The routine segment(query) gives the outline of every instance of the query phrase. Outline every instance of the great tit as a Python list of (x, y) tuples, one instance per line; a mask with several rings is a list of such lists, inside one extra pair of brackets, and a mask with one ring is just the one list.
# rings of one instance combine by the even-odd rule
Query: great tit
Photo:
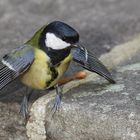
[[(8, 54), (4, 55), (5, 56), (1, 59), (0, 68), (0, 90), (15, 79), (19, 77), (20, 81), (29, 88), (43, 90), (48, 89), (52, 87), (56, 87), (56, 93), (57, 93), (54, 105), (55, 109), (60, 105), (61, 97), (61, 93), (58, 88), (59, 88), (58, 82), (63, 75), (72, 60), (80, 64), (81, 66), (90, 71), (95, 72), (107, 79), (111, 83), (115, 83), (110, 73), (104, 65), (89, 51), (80, 43), (79, 39), (79, 35), (77, 31), (67, 24), (60, 21), (54, 21), (49, 24), (42, 27), (34, 34), (32, 38), (22, 45)], [(27, 99), (25, 95), (21, 107), (21, 111), (24, 116), (26, 116), (28, 112), (27, 111)]]

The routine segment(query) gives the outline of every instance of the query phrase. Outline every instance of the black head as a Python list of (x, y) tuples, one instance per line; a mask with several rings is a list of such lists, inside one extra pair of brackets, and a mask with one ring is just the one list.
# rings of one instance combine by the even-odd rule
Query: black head
[(68, 25), (62, 22), (58, 21), (55, 21), (51, 23), (47, 26), (46, 31), (47, 32), (53, 33), (54, 34), (58, 37), (64, 41), (68, 43), (73, 44), (77, 42), (78, 42), (79, 38), (79, 35), (77, 31)]
[(68, 47), (72, 45), (73, 44), (77, 43), (79, 40), (79, 35), (77, 31), (68, 25), (62, 22), (58, 21), (55, 21), (47, 25), (44, 29), (41, 34), (40, 40), (40, 44), (41, 46), (45, 46), (56, 50), (60, 50)]

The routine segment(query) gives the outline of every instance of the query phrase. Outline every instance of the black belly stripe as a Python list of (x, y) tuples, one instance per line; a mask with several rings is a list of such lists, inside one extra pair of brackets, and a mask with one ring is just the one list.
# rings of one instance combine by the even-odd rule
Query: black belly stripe
[(52, 82), (58, 77), (58, 73), (54, 67), (50, 67), (50, 71), (52, 72), (51, 79), (50, 81), (46, 83), (47, 87), (49, 87)]
[(48, 54), (51, 59), (51, 63), (54, 65), (60, 64), (60, 62), (64, 60), (70, 53), (70, 49), (68, 48), (69, 49), (57, 50), (53, 50), (51, 49), (48, 53)]

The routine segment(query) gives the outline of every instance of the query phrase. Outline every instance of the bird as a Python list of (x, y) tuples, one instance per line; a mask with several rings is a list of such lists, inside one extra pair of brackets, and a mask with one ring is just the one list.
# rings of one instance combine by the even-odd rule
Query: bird
[[(0, 63), (0, 90), (17, 78), (27, 87), (32, 88), (30, 89), (44, 90), (52, 88), (52, 87), (56, 89), (56, 95), (53, 108), (57, 109), (60, 105), (61, 100), (62, 96), (62, 92), (60, 89), (59, 81), (64, 74), (67, 69), (72, 61), (76, 62), (82, 67), (90, 71), (98, 74), (106, 79), (111, 83), (115, 84), (115, 80), (112, 77), (111, 73), (108, 70), (98, 58), (81, 43), (79, 34), (74, 28), (67, 24), (61, 21), (53, 21), (47, 24), (42, 27), (26, 42), (2, 57)], [(25, 118), (28, 114), (28, 99), (25, 94), (22, 101), (20, 111)]]

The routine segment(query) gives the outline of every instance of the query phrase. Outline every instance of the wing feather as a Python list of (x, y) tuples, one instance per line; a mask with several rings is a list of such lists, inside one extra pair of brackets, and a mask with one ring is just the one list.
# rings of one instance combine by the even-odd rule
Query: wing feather
[(29, 67), (32, 63), (34, 59), (34, 51), (32, 47), (33, 46), (26, 45), (24, 45), (22, 46), (8, 54), (3, 57), (0, 63), (0, 89), (1, 89), (7, 85), (9, 83), (15, 79), (28, 69)]
[(110, 73), (106, 67), (102, 64), (102, 62), (97, 59), (94, 54), (89, 51), (84, 47), (82, 46), (83, 47), (78, 47), (72, 48), (71, 52), (73, 57), (73, 60), (78, 63), (84, 68), (90, 71), (94, 72), (107, 79), (109, 82), (114, 83), (115, 83), (115, 82), (112, 77)]

